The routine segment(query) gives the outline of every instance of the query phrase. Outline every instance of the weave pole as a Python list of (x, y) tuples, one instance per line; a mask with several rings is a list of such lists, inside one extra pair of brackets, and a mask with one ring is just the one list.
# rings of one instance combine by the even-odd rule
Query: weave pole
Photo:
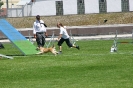
[(77, 41), (79, 40), (75, 40), (71, 32), (71, 29), (70, 31), (70, 40), (73, 45), (78, 45), (76, 41)]
[(29, 39), (29, 40), (33, 45), (34, 43), (33, 39), (30, 33), (30, 30), (28, 30), (29, 37), (28, 35)]
[(109, 52), (117, 52), (117, 29), (116, 32), (114, 39), (113, 45), (111, 47), (111, 51)]
[(56, 41), (54, 39), (55, 35), (54, 34), (54, 30), (53, 33), (48, 44), (46, 43), (45, 43), (47, 48), (51, 45), (51, 41), (53, 45), (54, 43), (52, 42)]

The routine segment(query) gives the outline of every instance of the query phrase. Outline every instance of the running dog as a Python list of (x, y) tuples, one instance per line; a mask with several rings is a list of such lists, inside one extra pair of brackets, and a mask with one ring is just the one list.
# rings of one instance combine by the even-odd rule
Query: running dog
[(49, 48), (47, 48), (41, 47), (36, 49), (41, 51), (40, 52), (35, 54), (41, 54), (50, 52), (56, 56), (58, 53), (56, 50), (54, 44), (53, 46)]

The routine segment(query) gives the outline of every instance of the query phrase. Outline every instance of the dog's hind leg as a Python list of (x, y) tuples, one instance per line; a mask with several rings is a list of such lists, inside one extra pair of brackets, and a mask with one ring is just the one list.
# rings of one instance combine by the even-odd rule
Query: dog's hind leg
[(56, 56), (57, 54), (55, 50), (53, 50), (50, 52)]

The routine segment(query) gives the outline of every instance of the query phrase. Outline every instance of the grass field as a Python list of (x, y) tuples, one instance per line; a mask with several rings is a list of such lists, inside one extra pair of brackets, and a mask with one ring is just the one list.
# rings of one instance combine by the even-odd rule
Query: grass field
[[(133, 44), (119, 44), (118, 47), (118, 52), (114, 53), (110, 53), (110, 47), (112, 46), (113, 40), (88, 40), (84, 41), (82, 40), (77, 42), (79, 43), (81, 49), (79, 50), (72, 48), (68, 48), (64, 42), (63, 49), (63, 54), (55, 56), (50, 53), (45, 54), (43, 55), (21, 56), (14, 56), (14, 60), (6, 59), (4, 58), (0, 59), (0, 88), (133, 88), (133, 54), (132, 56), (133, 50)], [(5, 49), (0, 50), (2, 54), (14, 55), (17, 51), (18, 52), (13, 46), (9, 44), (5, 44)], [(132, 41), (130, 40), (125, 40), (128, 41)], [(57, 50), (59, 49), (56, 46)]]

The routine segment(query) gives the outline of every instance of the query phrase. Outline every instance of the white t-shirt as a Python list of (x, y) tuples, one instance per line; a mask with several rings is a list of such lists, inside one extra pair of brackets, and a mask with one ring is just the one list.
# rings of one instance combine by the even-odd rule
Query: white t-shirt
[(36, 34), (36, 32), (46, 32), (46, 29), (43, 23), (45, 22), (42, 20), (40, 20), (40, 22), (37, 20), (36, 20), (33, 25), (33, 34)]
[(70, 37), (69, 36), (66, 29), (64, 27), (60, 27), (60, 34), (62, 34), (62, 38), (66, 39)]

